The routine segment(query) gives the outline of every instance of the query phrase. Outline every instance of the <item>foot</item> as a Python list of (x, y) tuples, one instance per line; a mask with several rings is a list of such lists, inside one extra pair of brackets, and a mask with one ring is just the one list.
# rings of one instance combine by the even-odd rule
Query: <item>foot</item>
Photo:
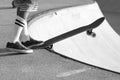
[[(22, 43), (24, 46), (29, 47), (33, 45), (41, 44), (45, 43), (43, 41), (39, 41), (31, 39), (29, 41), (23, 42)], [(52, 49), (53, 45), (51, 45), (45, 48), (46, 49)], [(38, 45), (38, 47), (39, 47), (39, 46)]]
[(42, 44), (44, 42), (42, 41), (38, 41), (31, 39), (29, 41), (23, 42), (21, 43), (25, 46), (28, 47), (33, 45)]
[(22, 51), (20, 52), (31, 53), (33, 52), (33, 50), (26, 47), (19, 42), (13, 43), (8, 42), (6, 46), (8, 48), (14, 49), (17, 50), (15, 49)]

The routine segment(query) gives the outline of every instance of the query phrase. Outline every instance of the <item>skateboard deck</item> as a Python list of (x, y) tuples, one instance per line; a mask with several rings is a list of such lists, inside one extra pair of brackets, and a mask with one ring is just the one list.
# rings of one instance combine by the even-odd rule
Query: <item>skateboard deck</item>
[[(29, 48), (36, 49), (46, 48), (47, 47), (51, 45), (61, 41), (68, 38), (81, 33), (85, 31), (87, 31), (85, 32), (90, 31), (91, 34), (89, 34), (90, 35), (93, 33), (92, 30), (97, 27), (103, 22), (105, 18), (103, 17), (102, 17), (98, 19), (92, 23), (88, 25), (80, 27), (76, 29), (70, 31), (57, 36), (50, 39), (46, 41), (42, 44), (37, 44), (29, 46)], [(87, 32), (87, 36), (88, 34)], [(94, 34), (95, 34), (95, 33), (94, 32)]]

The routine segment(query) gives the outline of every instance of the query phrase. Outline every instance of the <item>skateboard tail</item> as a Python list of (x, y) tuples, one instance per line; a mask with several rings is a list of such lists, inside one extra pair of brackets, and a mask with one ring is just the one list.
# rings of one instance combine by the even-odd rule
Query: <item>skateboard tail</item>
[[(88, 25), (80, 27), (76, 29), (70, 31), (57, 36), (53, 38), (49, 39), (44, 42), (44, 44), (40, 45), (39, 45), (39, 49), (40, 48), (45, 48), (53, 44), (65, 39), (73, 36), (83, 32), (89, 30), (93, 29), (97, 27), (104, 21), (105, 17), (102, 17), (98, 19), (92, 23)], [(31, 47), (35, 49), (36, 48), (38, 48), (38, 46), (38, 45), (34, 45)]]

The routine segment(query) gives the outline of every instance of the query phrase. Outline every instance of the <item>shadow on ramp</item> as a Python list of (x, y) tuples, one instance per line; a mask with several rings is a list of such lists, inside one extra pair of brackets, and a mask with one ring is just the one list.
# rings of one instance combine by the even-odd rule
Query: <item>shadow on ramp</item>
[(0, 57), (3, 57), (12, 56), (25, 55), (28, 53), (2, 53), (1, 55), (0, 53)]
[(0, 57), (11, 56), (24, 55), (28, 53), (21, 53), (15, 52), (11, 52), (4, 48), (2, 49), (1, 47), (0, 52)]

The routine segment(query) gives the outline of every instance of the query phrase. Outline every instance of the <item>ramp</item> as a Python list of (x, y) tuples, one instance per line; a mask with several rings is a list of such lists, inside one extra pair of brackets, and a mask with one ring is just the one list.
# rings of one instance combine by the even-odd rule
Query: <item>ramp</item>
[[(107, 21), (106, 19), (98, 28), (94, 29), (94, 31), (97, 35), (96, 38), (93, 38), (89, 36), (87, 36), (85, 32), (69, 38), (65, 40), (59, 42), (55, 44), (54, 45), (54, 49), (61, 54), (79, 61), (92, 65), (109, 70), (114, 71), (119, 73), (120, 71), (120, 37), (111, 27)], [(73, 30), (79, 27), (90, 24), (91, 23), (97, 19), (104, 16), (101, 11), (96, 1), (93, 3), (88, 5), (80, 6), (74, 6), (72, 7), (50, 12), (43, 15), (40, 15), (33, 19), (29, 22), (29, 26), (30, 36), (35, 39), (38, 40), (42, 40), (44, 41), (61, 34), (71, 30)]]

